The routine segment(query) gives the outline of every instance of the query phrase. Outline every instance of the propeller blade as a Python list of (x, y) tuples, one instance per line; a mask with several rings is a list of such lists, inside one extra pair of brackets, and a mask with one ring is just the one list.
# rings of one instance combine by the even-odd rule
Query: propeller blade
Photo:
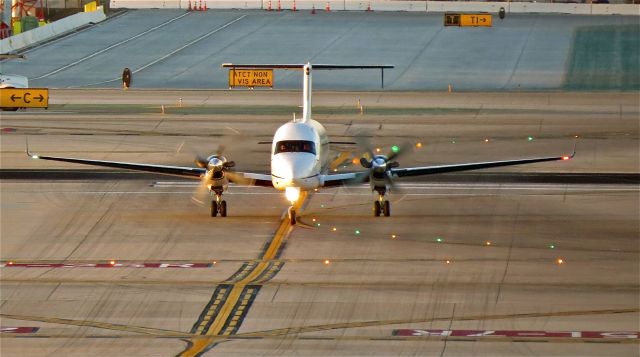
[(364, 168), (368, 168), (368, 169), (372, 167), (372, 162), (363, 157), (360, 158), (360, 163)]
[(251, 185), (252, 183), (252, 179), (244, 177), (244, 176), (237, 173), (233, 171), (225, 171), (225, 173), (230, 182), (233, 182), (234, 184), (243, 185)]
[(218, 156), (222, 156), (226, 148), (227, 147), (223, 144), (220, 144), (217, 149), (216, 151), (216, 155)]
[(200, 155), (196, 155), (194, 161), (197, 166), (201, 168), (206, 168), (208, 163), (208, 162), (207, 158)]
[(202, 206), (208, 205), (209, 190), (207, 186), (208, 179), (208, 175), (203, 175), (199, 182), (199, 184), (192, 195), (191, 199), (196, 203)]

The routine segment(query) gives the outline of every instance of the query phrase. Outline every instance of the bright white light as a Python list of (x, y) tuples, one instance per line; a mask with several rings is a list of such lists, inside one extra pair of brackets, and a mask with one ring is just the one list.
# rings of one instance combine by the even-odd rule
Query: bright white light
[(39, 159), (39, 156), (35, 154), (34, 154), (30, 156), (32, 157), (30, 158), (35, 159)]
[(293, 203), (297, 201), (299, 197), (300, 193), (300, 188), (298, 187), (286, 187), (285, 192), (286, 199)]

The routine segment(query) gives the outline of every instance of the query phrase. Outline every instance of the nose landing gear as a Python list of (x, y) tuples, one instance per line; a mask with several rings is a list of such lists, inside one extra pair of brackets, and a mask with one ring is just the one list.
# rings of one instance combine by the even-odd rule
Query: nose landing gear
[(290, 222), (291, 225), (295, 225), (297, 221), (296, 216), (296, 211), (294, 207), (292, 205), (288, 210), (288, 214)]

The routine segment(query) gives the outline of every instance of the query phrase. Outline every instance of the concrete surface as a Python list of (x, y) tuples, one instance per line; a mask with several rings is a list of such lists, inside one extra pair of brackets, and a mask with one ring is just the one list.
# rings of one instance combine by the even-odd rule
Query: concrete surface
[[(281, 230), (281, 216), (288, 204), (282, 194), (267, 188), (232, 187), (226, 195), (231, 215), (225, 219), (208, 217), (208, 209), (191, 201), (198, 182), (168, 178), (161, 180), (0, 180), (0, 325), (40, 327), (36, 333), (0, 333), (0, 353), (4, 356), (85, 355), (164, 356), (202, 354), (208, 356), (397, 356), (401, 355), (478, 356), (638, 356), (639, 292), (639, 259), (638, 236), (640, 196), (638, 182), (627, 184), (438, 183), (405, 181), (391, 197), (393, 217), (372, 217), (372, 195), (363, 187), (321, 190), (308, 198), (299, 227)], [(326, 124), (330, 137), (341, 140), (365, 131), (382, 148), (411, 137), (425, 140), (423, 148), (400, 159), (402, 165), (510, 158), (563, 151), (572, 144), (570, 136), (579, 128), (581, 132), (578, 155), (571, 161), (533, 165), (520, 170), (539, 172), (638, 172), (638, 120), (628, 96), (566, 95), (550, 110), (549, 98), (515, 93), (504, 112), (494, 110), (502, 94), (460, 94), (452, 98), (432, 96), (429, 101), (446, 105), (442, 113), (428, 107), (412, 113), (402, 112), (402, 102), (382, 113), (349, 114), (335, 109), (347, 94), (326, 93), (323, 100), (336, 107), (317, 107), (315, 118)], [(215, 100), (198, 113), (161, 113), (142, 110), (158, 104), (132, 104), (138, 94), (142, 103), (158, 100), (151, 92), (129, 92), (130, 105), (116, 104), (119, 93), (89, 91), (78, 98), (63, 90), (56, 108), (2, 114), (1, 169), (80, 168), (31, 160), (23, 152), (27, 134), (32, 148), (42, 153), (189, 165), (195, 152), (213, 151), (221, 142), (241, 169), (267, 169), (268, 148), (258, 144), (291, 115), (258, 113), (275, 92), (255, 93), (257, 105), (247, 107), (248, 93), (230, 94), (230, 113), (220, 113)], [(589, 339), (480, 336), (461, 338), (393, 336), (397, 328), (456, 330), (568, 331), (635, 332), (634, 338)], [(221, 315), (237, 320), (227, 336), (196, 328)], [(130, 267), (7, 267), (9, 263), (109, 264), (110, 259)], [(207, 268), (135, 268), (130, 265), (161, 262), (174, 264), (207, 263)], [(245, 286), (255, 291), (217, 298), (216, 291)], [(205, 92), (187, 93), (195, 103), (214, 96)], [(487, 103), (490, 109), (469, 111), (469, 104)], [(528, 129), (535, 130), (535, 141), (527, 141)], [(177, 98), (182, 92), (166, 92), (166, 98)], [(602, 105), (600, 112), (579, 108)], [(265, 272), (254, 280), (247, 272)], [(90, 104), (98, 97), (109, 104)], [(625, 108), (615, 113), (605, 108)]]
[[(512, 15), (502, 20), (496, 19), (493, 28), (444, 28), (442, 15), (393, 12), (333, 12), (329, 13), (244, 11), (225, 10), (186, 13), (182, 10), (132, 10), (123, 15), (63, 39), (27, 52), (27, 60), (2, 61), (2, 72), (27, 75), (32, 86), (56, 88), (121, 87), (122, 70), (126, 67), (133, 71), (132, 88), (179, 88), (222, 89), (227, 87), (227, 71), (219, 67), (222, 62), (267, 63), (293, 63), (298, 62), (337, 63), (392, 64), (397, 68), (385, 71), (385, 87), (390, 90), (447, 90), (450, 83), (454, 90), (540, 90), (569, 88), (573, 90), (640, 90), (640, 67), (631, 59), (640, 57), (638, 41), (640, 18), (636, 16), (616, 16), (598, 17), (571, 15)], [(354, 90), (380, 90), (380, 71), (332, 71), (315, 74), (314, 85), (316, 89)], [(275, 88), (280, 89), (299, 89), (302, 81), (297, 73), (282, 71), (275, 74)], [(600, 33), (598, 42), (589, 42), (582, 34)], [(592, 74), (575, 80), (573, 68)]]

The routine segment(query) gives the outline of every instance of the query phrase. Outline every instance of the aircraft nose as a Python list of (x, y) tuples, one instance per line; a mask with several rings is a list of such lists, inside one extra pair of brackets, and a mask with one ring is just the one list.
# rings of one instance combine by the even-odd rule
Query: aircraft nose
[(286, 180), (295, 181), (293, 180), (305, 178), (313, 175), (313, 169), (315, 165), (315, 156), (308, 153), (281, 153), (273, 157), (272, 166), (272, 171), (274, 175)]

